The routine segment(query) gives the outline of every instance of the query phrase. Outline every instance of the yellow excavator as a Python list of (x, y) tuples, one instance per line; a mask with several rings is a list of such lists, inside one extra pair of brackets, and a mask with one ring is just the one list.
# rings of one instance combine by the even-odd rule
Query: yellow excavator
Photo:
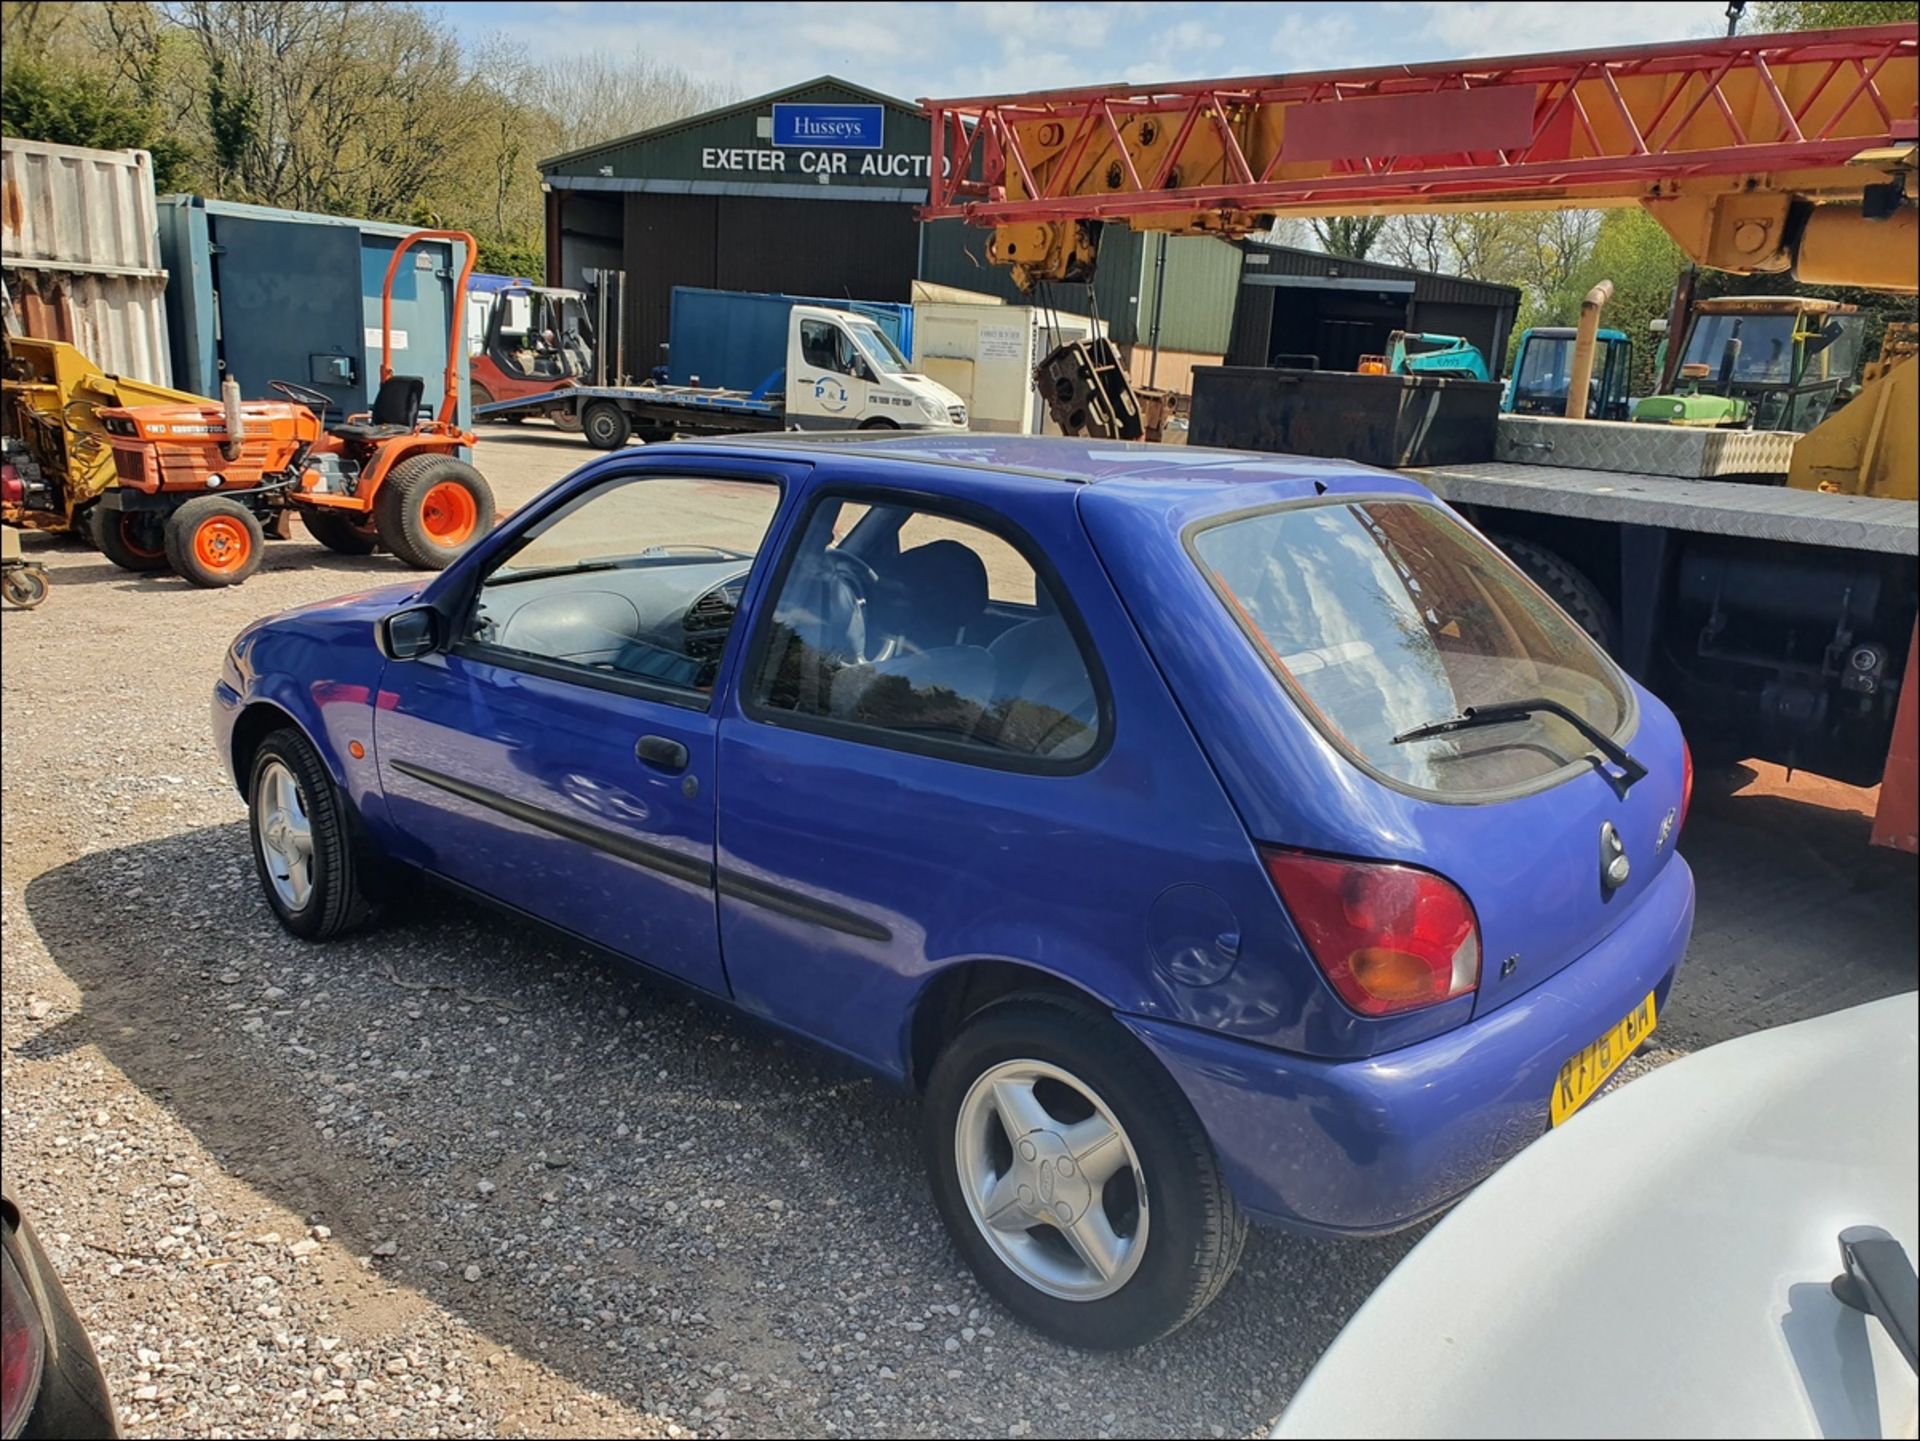
[[(1237, 238), (1268, 228), (1273, 218), (1642, 205), (1697, 264), (1740, 274), (1791, 272), (1799, 281), (1915, 294), (1920, 248), (1915, 191), (1920, 35), (1911, 23), (1801, 33), (1745, 35), (1624, 48), (1146, 85), (1113, 85), (922, 103), (931, 123), (930, 202), (920, 214), (992, 228), (988, 253), (1023, 289), (1092, 279), (1102, 225)], [(1852, 401), (1797, 441), (1747, 432), (1751, 444), (1793, 447), (1774, 471), (1787, 485), (1742, 484), (1726, 477), (1755, 469), (1734, 440), (1670, 439), (1697, 451), (1688, 466), (1633, 470), (1630, 452), (1655, 428), (1598, 420), (1500, 416), (1483, 462), (1410, 471), (1495, 536), (1513, 559), (1676, 709), (1705, 758), (1758, 757), (1881, 790), (1873, 840), (1920, 850), (1916, 494), (1920, 492), (1919, 361), (1888, 356)], [(1141, 431), (1125, 372), (1104, 342), (1056, 351), (1035, 373), (1043, 394), (1094, 434), (1134, 439)], [(1202, 444), (1206, 370), (1196, 371), (1192, 439)], [(1518, 441), (1524, 426), (1558, 428)], [(1590, 368), (1593, 327), (1582, 328)]]
[(0, 522), (10, 528), (80, 534), (120, 567), (137, 571), (165, 569), (167, 562), (158, 527), (147, 528), (124, 512), (106, 512), (96, 501), (116, 481), (113, 453), (97, 415), (100, 410), (154, 404), (206, 404), (204, 397), (102, 371), (80, 350), (66, 342), (9, 335), (5, 339), (5, 367), (0, 379), (0, 449), (4, 450), (5, 471), (0, 473)]

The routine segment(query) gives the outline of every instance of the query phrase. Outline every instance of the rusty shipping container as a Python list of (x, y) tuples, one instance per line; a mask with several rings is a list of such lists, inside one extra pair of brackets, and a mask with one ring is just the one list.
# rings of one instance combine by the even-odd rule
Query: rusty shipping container
[(105, 151), (8, 138), (0, 146), (4, 164), (0, 180), (0, 262), (13, 312), (8, 323), (29, 336), (70, 342), (107, 372), (162, 385), (173, 384), (164, 299), (168, 276), (160, 260), (155, 189), (150, 155), (142, 150)]

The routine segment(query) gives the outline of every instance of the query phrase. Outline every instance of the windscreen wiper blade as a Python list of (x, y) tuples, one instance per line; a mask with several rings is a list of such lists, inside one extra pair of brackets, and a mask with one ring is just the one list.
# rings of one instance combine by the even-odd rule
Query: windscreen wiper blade
[(1621, 795), (1649, 773), (1647, 768), (1597, 726), (1570, 708), (1549, 698), (1537, 697), (1486, 705), (1465, 707), (1459, 716), (1418, 726), (1392, 737), (1394, 745), (1429, 738), (1464, 730), (1522, 719), (1541, 713), (1554, 715), (1574, 728), (1622, 773), (1617, 782)]
[(619, 559), (601, 560), (589, 560), (571, 564), (532, 568), (522, 571), (497, 571), (486, 579), (486, 583), (492, 587), (526, 581), (602, 571), (620, 568), (630, 562)]

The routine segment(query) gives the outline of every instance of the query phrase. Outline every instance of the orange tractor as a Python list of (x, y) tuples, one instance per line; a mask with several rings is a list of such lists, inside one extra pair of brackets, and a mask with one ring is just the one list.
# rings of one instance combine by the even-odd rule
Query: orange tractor
[[(476, 253), (475, 240), (461, 231), (423, 230), (403, 238), (392, 257), (383, 287), (381, 384), (371, 410), (326, 427), (327, 395), (290, 381), (268, 383), (284, 401), (242, 401), (237, 383), (227, 380), (219, 403), (151, 405), (101, 410), (98, 417), (113, 452), (117, 483), (101, 495), (102, 521), (121, 542), (105, 553), (130, 570), (170, 569), (197, 585), (214, 587), (238, 584), (259, 567), (267, 533), (285, 536), (290, 515), (297, 512), (314, 539), (339, 554), (364, 555), (381, 545), (416, 569), (442, 569), (492, 528), (496, 510), (488, 482), (457, 453), (477, 438), (457, 425), (457, 364), (466, 289)], [(464, 241), (466, 258), (456, 290), (440, 407), (433, 419), (420, 419), (423, 379), (393, 374), (391, 291), (406, 250), (425, 238)]]

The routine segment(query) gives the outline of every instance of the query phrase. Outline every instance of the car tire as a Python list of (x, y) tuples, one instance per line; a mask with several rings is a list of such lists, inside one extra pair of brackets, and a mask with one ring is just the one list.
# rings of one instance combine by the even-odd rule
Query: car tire
[[(997, 1001), (971, 1017), (935, 1060), (925, 1094), (923, 1145), (937, 1207), (955, 1243), (986, 1289), (1021, 1321), (1068, 1344), (1101, 1351), (1138, 1346), (1170, 1333), (1197, 1316), (1225, 1288), (1244, 1246), (1246, 1226), (1197, 1115), (1156, 1059), (1109, 1017), (1087, 1003), (1054, 994), (1025, 993)], [(1032, 1225), (988, 1225), (989, 1213)]]
[(163, 571), (170, 567), (164, 537), (165, 516), (157, 512), (118, 510), (95, 504), (89, 513), (87, 521), (88, 534), (94, 545), (114, 565), (135, 573)]
[(196, 586), (220, 588), (242, 583), (260, 567), (265, 547), (265, 532), (258, 517), (244, 505), (226, 496), (200, 496), (181, 505), (167, 518), (164, 531), (166, 555), (173, 570)]
[(363, 556), (373, 553), (379, 543), (378, 531), (370, 518), (363, 518), (354, 513), (323, 510), (315, 506), (301, 509), (301, 518), (311, 538), (334, 553), (350, 556)]
[(476, 468), (448, 454), (425, 454), (399, 460), (381, 483), (374, 504), (375, 527), (381, 543), (408, 565), (421, 570), (442, 570), (488, 533), (494, 524), (496, 506), (489, 484)]
[(858, 429), (866, 431), (872, 431), (881, 430), (892, 431), (900, 428), (897, 422), (887, 417), (870, 417), (859, 424)]
[(1609, 655), (1615, 654), (1618, 641), (1618, 624), (1614, 610), (1594, 583), (1576, 568), (1549, 549), (1527, 541), (1501, 536), (1493, 536), (1494, 543), (1538, 586), (1544, 591)]
[(561, 410), (553, 412), (550, 416), (551, 423), (555, 429), (568, 434), (578, 433), (582, 427), (581, 418), (576, 410)]
[(361, 925), (371, 914), (345, 802), (318, 753), (303, 734), (289, 726), (270, 733), (255, 751), (249, 777), (249, 831), (257, 875), (269, 907), (286, 930), (303, 940), (327, 940)]
[(600, 400), (589, 403), (581, 412), (581, 432), (589, 444), (598, 449), (611, 451), (624, 446), (631, 436), (631, 423), (625, 411), (612, 401)]

